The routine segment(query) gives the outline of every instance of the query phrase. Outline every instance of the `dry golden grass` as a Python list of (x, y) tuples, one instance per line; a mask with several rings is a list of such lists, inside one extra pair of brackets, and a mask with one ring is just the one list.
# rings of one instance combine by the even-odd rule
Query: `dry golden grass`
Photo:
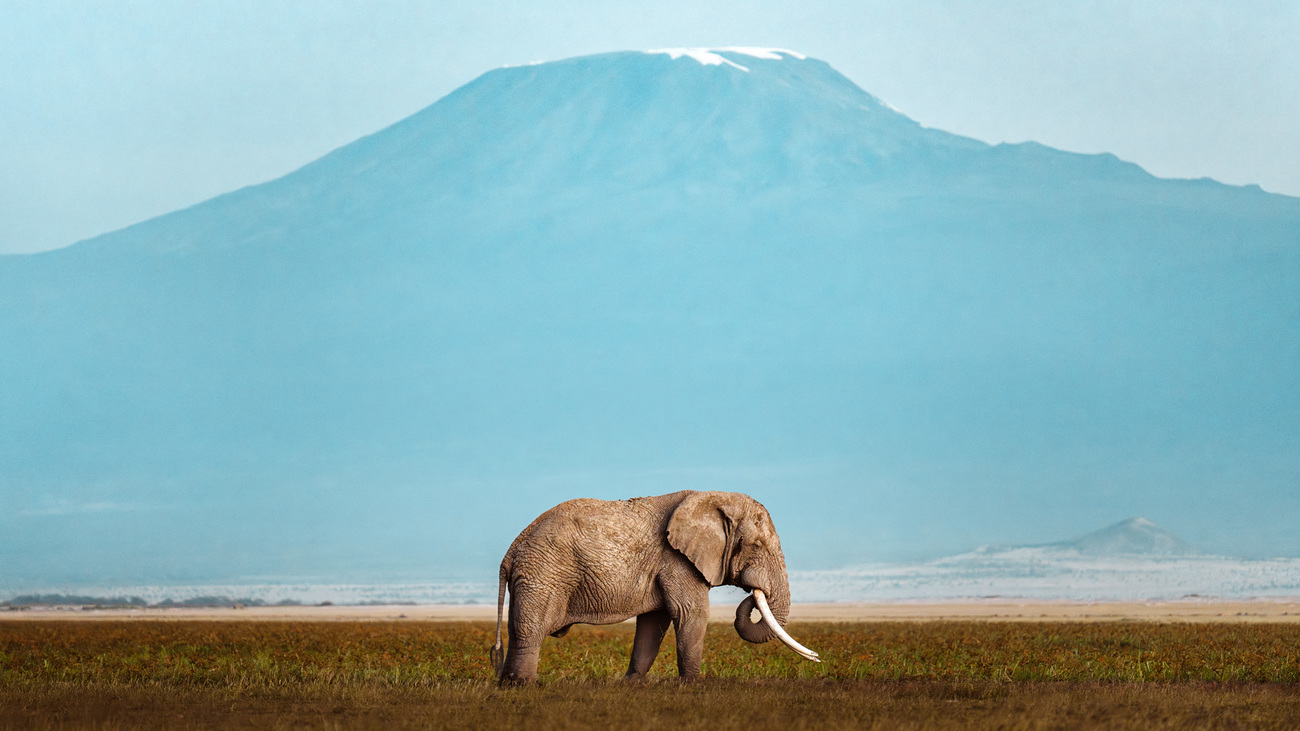
[(792, 632), (828, 660), (820, 665), (805, 663), (778, 645), (750, 646), (719, 626), (710, 630), (702, 682), (685, 685), (676, 682), (670, 635), (648, 683), (622, 684), (632, 627), (579, 628), (544, 647), (540, 687), (500, 690), (491, 681), (486, 654), (493, 630), (484, 623), (0, 622), (0, 728), (283, 727), (467, 728), (524, 724), (537, 728), (733, 728), (752, 724), (816, 728), (1294, 728), (1300, 716), (1300, 626), (1125, 623), (998, 624), (974, 622), (847, 624), (814, 623), (792, 626)]

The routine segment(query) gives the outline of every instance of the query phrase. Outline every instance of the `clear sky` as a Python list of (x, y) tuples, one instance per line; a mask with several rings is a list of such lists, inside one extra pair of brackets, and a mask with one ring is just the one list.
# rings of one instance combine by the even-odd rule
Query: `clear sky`
[(786, 47), (827, 61), (864, 88), (924, 124), (991, 142), (1033, 140), (1074, 152), (1113, 152), (1163, 177), (1207, 177), (1300, 197), (1300, 4), (1293, 0), (967, 1), (798, 0), (791, 2), (615, 1), (413, 2), (229, 0), (189, 1), (0, 0), (0, 254), (56, 248), (282, 174), (414, 112), (493, 67), (606, 51), (681, 46), (746, 45)]

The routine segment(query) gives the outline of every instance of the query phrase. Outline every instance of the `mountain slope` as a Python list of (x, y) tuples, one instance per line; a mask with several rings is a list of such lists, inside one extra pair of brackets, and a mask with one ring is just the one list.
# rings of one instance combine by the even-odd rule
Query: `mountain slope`
[(1109, 155), (1075, 155), (1033, 144), (992, 146), (917, 125), (820, 62), (787, 53), (731, 50), (705, 53), (619, 53), (492, 71), (415, 115), (281, 178), (51, 253), (0, 258), (0, 556), (0, 581), (211, 579), (256, 575), (454, 577), (490, 570), (516, 531), (553, 502), (580, 495), (617, 498), (686, 488), (750, 490), (775, 512), (793, 564), (833, 565), (891, 552), (945, 552), (1037, 520), (1069, 521), (1088, 506), (1118, 501), (1136, 513), (1168, 508), (1182, 525), (1202, 520), (1218, 552), (1293, 551), (1300, 455), (1300, 200), (1204, 181), (1163, 181)]

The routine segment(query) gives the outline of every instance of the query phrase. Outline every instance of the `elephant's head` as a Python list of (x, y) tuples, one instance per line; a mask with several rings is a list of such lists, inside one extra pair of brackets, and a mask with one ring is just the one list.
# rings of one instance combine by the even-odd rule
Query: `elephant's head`
[[(816, 655), (792, 640), (784, 631), (790, 608), (790, 589), (780, 541), (768, 512), (759, 502), (744, 494), (723, 492), (696, 492), (685, 498), (673, 512), (668, 525), (668, 542), (691, 561), (711, 586), (734, 585), (753, 592), (738, 605), (734, 626), (739, 635), (748, 642), (763, 643), (777, 637), (808, 659), (816, 659)], [(762, 604), (770, 607), (766, 617), (751, 619), (754, 609)]]

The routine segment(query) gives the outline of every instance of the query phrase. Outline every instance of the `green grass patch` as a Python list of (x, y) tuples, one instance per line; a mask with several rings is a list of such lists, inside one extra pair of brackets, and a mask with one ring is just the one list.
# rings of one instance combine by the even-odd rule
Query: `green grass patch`
[[(761, 646), (745, 643), (724, 625), (709, 628), (703, 671), (705, 678), (739, 679), (1015, 681), (1124, 682), (1297, 682), (1300, 678), (1300, 624), (1004, 623), (943, 621), (926, 623), (796, 624), (790, 628), (798, 639), (822, 653), (823, 664), (805, 662), (775, 641)], [(308, 683), (366, 684), (417, 687), (438, 681), (491, 679), (487, 650), (492, 641), (492, 626), (480, 623), (280, 622), (131, 622), (0, 622), (0, 681), (6, 684), (45, 683), (152, 683), (196, 687), (230, 686), (272, 688)], [(566, 638), (546, 640), (540, 666), (541, 681), (612, 679), (625, 672), (633, 633), (630, 624), (605, 627), (576, 627)], [(676, 677), (672, 633), (669, 633), (651, 676)]]

